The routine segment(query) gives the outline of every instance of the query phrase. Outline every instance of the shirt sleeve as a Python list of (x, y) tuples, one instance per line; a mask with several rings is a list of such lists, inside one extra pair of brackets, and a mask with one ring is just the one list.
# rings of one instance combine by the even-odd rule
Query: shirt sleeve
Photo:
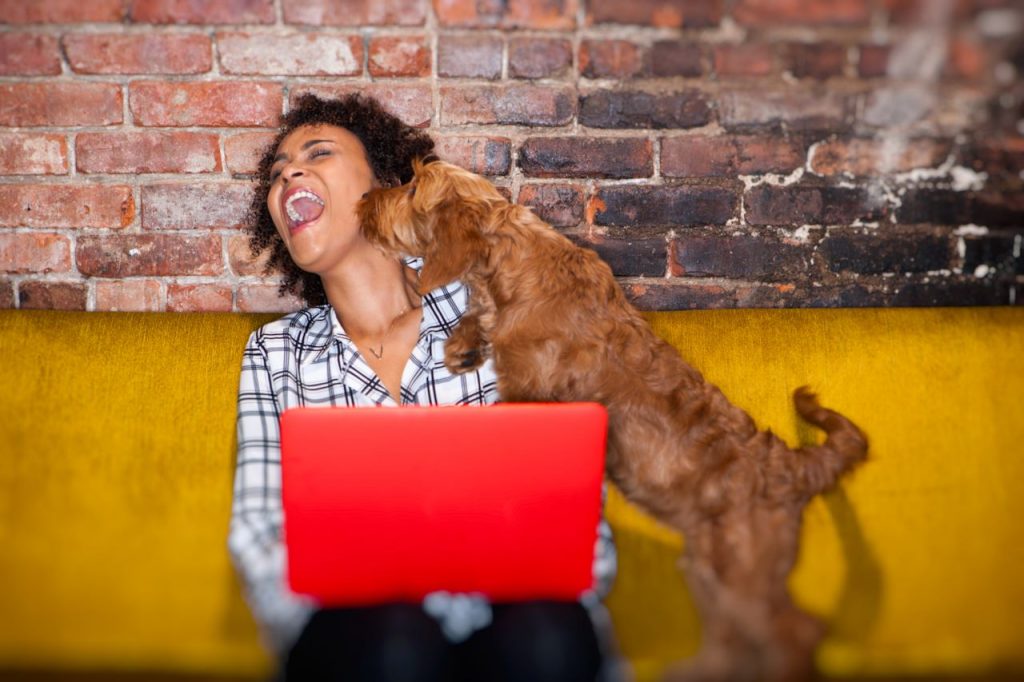
[[(598, 524), (593, 565), (594, 584), (592, 589), (583, 595), (582, 600), (585, 604), (594, 601), (603, 601), (611, 591), (617, 572), (617, 553), (611, 527), (603, 514)], [(607, 493), (607, 484), (602, 484), (602, 510), (605, 504)]]
[(278, 656), (284, 656), (297, 639), (316, 606), (315, 600), (291, 592), (287, 584), (285, 548), (282, 535), (281, 470), (280, 461), (279, 410), (259, 329), (251, 335), (244, 351), (238, 396), (237, 429), (237, 455), (228, 543), (230, 555), (242, 581), (246, 599), (259, 626), (265, 642)]

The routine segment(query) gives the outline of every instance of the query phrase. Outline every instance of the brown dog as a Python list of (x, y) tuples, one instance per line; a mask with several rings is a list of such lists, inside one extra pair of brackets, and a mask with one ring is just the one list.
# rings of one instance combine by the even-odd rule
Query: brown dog
[(758, 432), (752, 419), (728, 400), (654, 333), (625, 298), (608, 267), (594, 252), (576, 246), (526, 209), (506, 201), (486, 179), (444, 162), (417, 164), (411, 184), (371, 192), (358, 208), (364, 235), (388, 253), (422, 256), (421, 292), (460, 278), (470, 287), (470, 307), (446, 344), (446, 364), (455, 371), (476, 367), (489, 355), (493, 357), (503, 401), (596, 401), (606, 406), (610, 417), (606, 473), (631, 501), (684, 534), (686, 546), (682, 564), (704, 625), (702, 649), (683, 674), (687, 679), (730, 680), (791, 680), (813, 674), (813, 653), (823, 631), (819, 622), (793, 604), (785, 583), (797, 556), (802, 510), (811, 497), (834, 486), (841, 475), (866, 457), (867, 441), (859, 429), (844, 417), (819, 405), (814, 395), (802, 387), (794, 395), (795, 408), (805, 420), (827, 432), (825, 444), (793, 450), (770, 432)]

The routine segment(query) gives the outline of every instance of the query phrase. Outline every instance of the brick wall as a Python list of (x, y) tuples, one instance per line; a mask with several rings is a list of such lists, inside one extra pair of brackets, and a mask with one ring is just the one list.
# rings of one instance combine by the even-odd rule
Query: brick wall
[(636, 303), (642, 308), (1007, 304), (1024, 297), (1024, 6), (1017, 0), (172, 0), (0, 0), (0, 308), (288, 311), (297, 302), (277, 299), (275, 280), (262, 277), (240, 230), (255, 160), (279, 115), (298, 94), (368, 91), (408, 122), (429, 129), (446, 158), (491, 177), (513, 197), (607, 259)]

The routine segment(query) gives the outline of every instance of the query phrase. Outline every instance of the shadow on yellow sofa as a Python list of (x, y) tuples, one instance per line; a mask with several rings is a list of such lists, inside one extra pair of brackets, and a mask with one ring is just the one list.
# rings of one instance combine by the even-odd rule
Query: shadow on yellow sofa
[[(832, 632), (819, 654), (819, 664), (829, 676), (972, 674), (1024, 670), (1024, 310), (1007, 308), (701, 311), (650, 315), (654, 328), (739, 405), (792, 444), (819, 437), (798, 422), (789, 400), (793, 388), (806, 383), (864, 428), (871, 440), (871, 460), (836, 492), (811, 504), (806, 513), (803, 552), (791, 583), (799, 601), (831, 623)], [(271, 669), (227, 558), (225, 543), (233, 469), (235, 395), (242, 348), (250, 331), (275, 316), (224, 314), (154, 314), (0, 311), (0, 668), (139, 670), (263, 676)], [(608, 601), (623, 654), (630, 659), (638, 679), (654, 679), (665, 662), (695, 651), (700, 626), (674, 563), (683, 541), (613, 495), (607, 508), (620, 551), (620, 576)]]

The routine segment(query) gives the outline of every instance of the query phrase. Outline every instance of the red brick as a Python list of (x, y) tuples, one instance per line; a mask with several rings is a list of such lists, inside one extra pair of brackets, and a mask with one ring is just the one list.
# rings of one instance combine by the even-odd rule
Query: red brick
[(274, 126), (279, 121), (282, 99), (282, 85), (275, 83), (261, 82), (185, 82), (141, 81), (130, 83), (129, 102), (136, 124), (147, 126), (208, 126), (223, 127)]
[(733, 89), (722, 93), (719, 97), (719, 114), (722, 125), (727, 128), (768, 127), (780, 127), (784, 121), (791, 129), (801, 130), (810, 129), (832, 129), (842, 127), (847, 109), (847, 103), (844, 94), (835, 91), (813, 92), (808, 89), (798, 90), (743, 90)]
[(643, 68), (643, 54), (640, 47), (634, 43), (623, 40), (585, 40), (581, 42), (579, 53), (579, 67), (581, 75), (588, 78), (628, 78), (639, 74)]
[(167, 311), (174, 312), (193, 312), (197, 311), (214, 312), (230, 312), (232, 308), (233, 289), (228, 285), (222, 284), (177, 284), (173, 283), (167, 285)]
[(221, 171), (219, 136), (187, 132), (145, 132), (78, 133), (76, 140), (76, 166), (78, 171), (84, 173), (204, 173)]
[(549, 126), (558, 126), (567, 124), (572, 120), (576, 106), (575, 89), (568, 86), (496, 85), (482, 86), (442, 87), (441, 92), (441, 109), (440, 116), (442, 125), (494, 124)]
[(417, 127), (425, 127), (430, 125), (433, 114), (433, 94), (430, 84), (420, 84), (371, 83), (371, 84), (300, 86), (291, 88), (290, 98), (291, 106), (302, 94), (311, 93), (323, 98), (338, 98), (353, 93), (359, 92), (375, 98), (383, 105), (385, 109), (409, 125)]
[(976, 42), (965, 38), (960, 37), (952, 40), (950, 46), (950, 50), (946, 67), (946, 72), (954, 77), (972, 80), (982, 79), (989, 69), (988, 56), (984, 47)]
[(593, 250), (610, 266), (616, 277), (664, 277), (667, 269), (667, 241), (664, 237), (640, 238), (630, 236), (622, 237), (599, 233), (595, 230), (571, 238), (581, 246)]
[(162, 310), (160, 281), (152, 280), (129, 279), (116, 281), (97, 281), (95, 287), (95, 311), (124, 311), (153, 312)]
[(79, 270), (84, 276), (115, 278), (139, 276), (198, 275), (217, 275), (223, 271), (223, 260), (220, 237), (216, 235), (200, 236), (183, 236), (175, 234), (141, 234), (119, 233), (110, 235), (79, 237), (76, 254), (76, 262)]
[(17, 24), (38, 23), (120, 22), (124, 17), (124, 0), (0, 0), (0, 15), (4, 23)]
[(370, 39), (369, 48), (368, 70), (372, 77), (402, 77), (429, 76), (431, 72), (431, 54), (430, 45), (424, 36), (377, 36)]
[(678, 277), (716, 277), (751, 280), (772, 281), (800, 279), (816, 272), (811, 264), (813, 245), (788, 244), (776, 238), (748, 235), (684, 234), (674, 238), (670, 252), (672, 258), (671, 275)]
[(859, 47), (858, 75), (863, 78), (868, 78), (881, 77), (886, 75), (892, 47), (888, 45), (864, 44)]
[(131, 4), (130, 17), (133, 22), (142, 23), (175, 24), (269, 24), (275, 22), (275, 14), (272, 0), (133, 0)]
[(774, 186), (763, 185), (750, 189), (745, 195), (745, 215), (748, 225), (779, 225), (798, 226), (806, 224), (823, 225), (849, 225), (858, 220), (869, 221), (881, 219), (885, 214), (884, 208), (868, 198), (867, 191), (842, 187)]
[(142, 228), (147, 230), (236, 229), (244, 223), (246, 212), (253, 195), (253, 184), (246, 182), (223, 183), (206, 182), (199, 184), (156, 184), (143, 186), (141, 195), (142, 213)]
[(737, 0), (732, 14), (738, 23), (756, 26), (799, 24), (810, 25), (860, 25), (867, 24), (870, 17), (870, 0)]
[(58, 83), (33, 82), (0, 84), (0, 126), (98, 126), (123, 123), (123, 103), (120, 85), (103, 83), (63, 82)]
[(580, 186), (571, 184), (526, 184), (521, 187), (518, 198), (518, 203), (530, 208), (538, 217), (556, 227), (573, 227), (579, 225), (583, 220), (584, 215), (583, 200), (583, 191)]
[(362, 40), (359, 36), (342, 36), (318, 33), (294, 33), (282, 34), (223, 32), (217, 34), (218, 52), (222, 71), (227, 74), (339, 76), (353, 76), (362, 74), (363, 51)]
[(508, 49), (508, 76), (514, 78), (560, 78), (566, 76), (572, 64), (572, 45), (568, 40), (560, 39), (510, 37)]
[(9, 32), (0, 34), (0, 75), (56, 75), (61, 73), (59, 50), (56, 38), (51, 35), (31, 33)]
[(738, 199), (733, 191), (714, 187), (670, 186), (613, 186), (600, 188), (591, 203), (598, 209), (593, 212), (593, 222), (598, 225), (627, 227), (650, 226), (706, 225), (722, 225), (738, 215)]
[(276, 135), (275, 133), (253, 132), (249, 133), (238, 133), (225, 138), (224, 144), (227, 168), (232, 174), (254, 174), (257, 170), (258, 164), (267, 148), (273, 141)]
[(0, 309), (11, 309), (15, 307), (14, 302), (14, 288), (12, 282), (3, 278), (0, 278)]
[(634, 90), (599, 90), (588, 92), (580, 97), (579, 123), (586, 126), (602, 128), (686, 128), (703, 126), (711, 122), (712, 111), (704, 93), (693, 88), (679, 91), (653, 92)]
[(22, 281), (19, 286), (19, 309), (77, 310), (84, 311), (87, 306), (87, 288), (84, 283), (72, 282), (34, 281)]
[(731, 138), (724, 136), (700, 136), (664, 138), (661, 145), (661, 174), (668, 177), (686, 177), (728, 176), (736, 174), (736, 151)]
[(761, 76), (771, 74), (775, 68), (775, 58), (771, 46), (761, 43), (745, 43), (734, 45), (721, 45), (716, 47), (714, 51), (714, 71), (721, 76)]
[(366, 25), (388, 25), (417, 26), (425, 24), (427, 0), (283, 0), (283, 18), (286, 23), (318, 26), (327, 25), (336, 25), (360, 27)]
[(133, 34), (102, 34), (83, 33), (64, 35), (62, 42), (70, 66), (76, 73), (95, 74), (195, 74), (210, 72), (212, 63), (210, 38), (200, 34), (165, 34), (155, 33)]
[(438, 75), (445, 77), (462, 77), (495, 79), (500, 78), (502, 70), (503, 41), (501, 37), (484, 34), (479, 35), (442, 35), (438, 42)]
[(492, 176), (508, 174), (511, 163), (511, 141), (507, 138), (468, 136), (449, 136), (436, 139), (436, 150), (439, 157), (475, 173)]
[(701, 76), (704, 71), (700, 46), (683, 42), (679, 40), (657, 41), (651, 48), (649, 59), (651, 75), (662, 77), (670, 77), (674, 76), (693, 77)]
[(536, 177), (566, 177), (621, 178), (648, 177), (653, 173), (653, 145), (649, 139), (643, 139), (575, 137), (559, 138), (542, 137), (527, 139), (519, 150), (519, 166), (526, 175)]
[(736, 161), (736, 171), (740, 174), (789, 173), (805, 165), (807, 144), (799, 139), (774, 135), (761, 136), (741, 135), (732, 138)]
[(135, 207), (131, 187), (115, 185), (72, 185), (19, 184), (15, 185), (0, 185), (0, 227), (43, 227), (48, 228), (71, 227), (121, 228), (129, 225), (135, 217)]
[(827, 141), (815, 145), (810, 165), (812, 172), (828, 176), (848, 173), (857, 176), (872, 176), (893, 172), (904, 172), (917, 168), (935, 168), (948, 156), (951, 146), (949, 142), (926, 139), (909, 140), (898, 144), (888, 144), (883, 140), (853, 138)]
[(575, 28), (578, 0), (504, 0), (500, 2), (481, 3), (476, 0), (433, 0), (434, 10), (441, 26), (450, 27), (469, 27), (476, 28), (487, 27), (571, 30)]
[(63, 235), (52, 233), (0, 233), (0, 272), (9, 274), (32, 273), (66, 272), (70, 270), (70, 240)]
[(883, 4), (887, 12), (889, 22), (895, 24), (913, 24), (919, 26), (923, 24), (943, 24), (949, 21), (958, 21), (968, 17), (972, 8), (972, 4), (978, 0), (952, 0), (948, 3), (931, 0), (883, 0)]
[(668, 28), (684, 27), (689, 28), (710, 27), (718, 24), (721, 19), (721, 0), (592, 0), (588, 4), (588, 23), (599, 23), (637, 24)]
[(288, 294), (282, 297), (278, 293), (278, 285), (275, 283), (247, 284), (239, 286), (237, 294), (236, 307), (239, 312), (275, 312), (286, 313), (301, 309), (305, 306), (304, 302), (296, 296)]
[(822, 79), (842, 75), (846, 62), (846, 47), (835, 43), (807, 44), (800, 43), (790, 45), (787, 51), (789, 70), (795, 77), (800, 78), (808, 77)]
[(264, 267), (270, 256), (271, 250), (266, 248), (257, 258), (252, 255), (250, 247), (250, 240), (248, 235), (231, 235), (228, 240), (228, 258), (231, 271), (238, 276), (255, 275), (262, 275)]
[(0, 132), (0, 174), (5, 175), (34, 174), (66, 174), (68, 170), (68, 153), (65, 135), (33, 133), (8, 133)]

